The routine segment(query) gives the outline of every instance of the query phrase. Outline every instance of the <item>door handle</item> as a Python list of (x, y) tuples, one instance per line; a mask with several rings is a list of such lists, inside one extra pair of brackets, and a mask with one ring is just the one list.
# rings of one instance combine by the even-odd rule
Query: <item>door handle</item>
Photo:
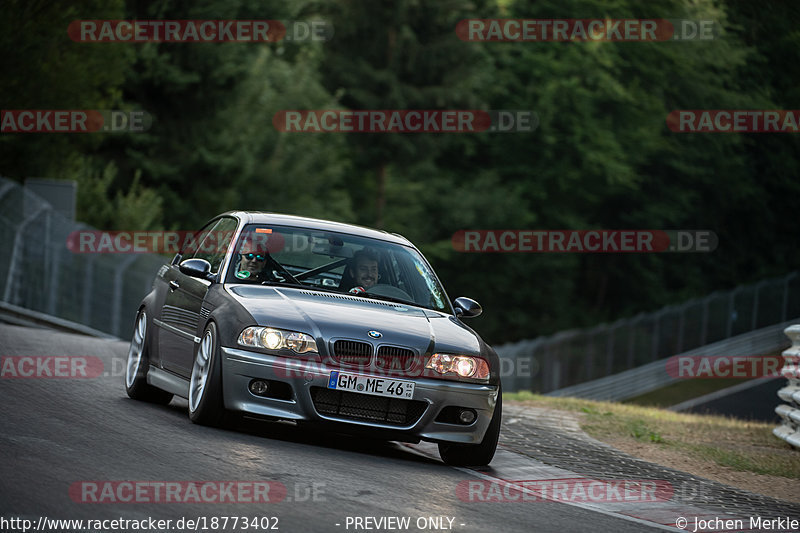
[(177, 281), (172, 280), (170, 281), (169, 282), (170, 290), (173, 291), (179, 288), (180, 286)]

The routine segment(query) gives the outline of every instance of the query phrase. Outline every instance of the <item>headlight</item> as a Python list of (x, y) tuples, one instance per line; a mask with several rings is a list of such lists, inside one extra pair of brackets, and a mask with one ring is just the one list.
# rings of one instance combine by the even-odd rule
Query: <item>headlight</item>
[(480, 379), (488, 379), (490, 373), (488, 364), (483, 358), (476, 357), (435, 353), (431, 356), (426, 363), (425, 368), (433, 370), (442, 375), (450, 374), (465, 378)]
[(272, 350), (289, 349), (298, 354), (311, 353), (318, 353), (316, 343), (313, 337), (304, 333), (277, 329), (276, 328), (251, 326), (244, 329), (239, 336), (238, 343), (243, 346), (262, 348)]

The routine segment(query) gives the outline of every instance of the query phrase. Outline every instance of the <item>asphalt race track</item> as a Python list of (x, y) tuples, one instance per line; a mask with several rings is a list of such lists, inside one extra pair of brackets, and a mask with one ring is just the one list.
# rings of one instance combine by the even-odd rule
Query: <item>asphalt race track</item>
[[(186, 415), (186, 402), (175, 398), (169, 406), (158, 406), (130, 400), (124, 392), (123, 372), (127, 343), (38, 329), (0, 324), (0, 356), (5, 360), (17, 356), (85, 356), (103, 359), (102, 375), (92, 378), (12, 377), (7, 366), (0, 381), (0, 448), (3, 458), (0, 476), (0, 523), (3, 531), (22, 531), (8, 519), (21, 517), (39, 526), (39, 519), (152, 519), (174, 521), (162, 531), (203, 531), (202, 527), (175, 527), (176, 520), (205, 518), (206, 531), (212, 531), (212, 517), (230, 517), (225, 530), (218, 521), (216, 531), (242, 531), (242, 521), (233, 529), (233, 517), (258, 519), (257, 524), (275, 526), (282, 532), (329, 531), (460, 531), (469, 532), (594, 531), (635, 532), (655, 529), (646, 524), (552, 501), (512, 502), (463, 502), (456, 493), (460, 482), (498, 474), (490, 467), (477, 472), (449, 467), (424, 452), (431, 446), (416, 448), (392, 442), (356, 440), (346, 436), (310, 433), (287, 424), (247, 420), (238, 432), (193, 425)], [(208, 482), (272, 482), (267, 496), (262, 490), (259, 503), (248, 503), (254, 492), (240, 492), (236, 503), (216, 503), (212, 497), (189, 497), (189, 485), (200, 486)], [(132, 492), (131, 486), (182, 481), (178, 502), (164, 503), (166, 492), (154, 497)], [(408, 517), (407, 527), (399, 523), (356, 522), (356, 517)], [(517, 455), (505, 450), (499, 462), (513, 470)], [(69, 531), (78, 528), (43, 528), (39, 531)]]

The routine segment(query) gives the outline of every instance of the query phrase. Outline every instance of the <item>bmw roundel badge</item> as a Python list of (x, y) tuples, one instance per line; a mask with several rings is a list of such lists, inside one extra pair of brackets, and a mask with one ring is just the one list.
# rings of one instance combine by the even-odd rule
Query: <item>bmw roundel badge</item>
[(370, 330), (369, 332), (368, 330), (368, 335), (373, 338), (377, 339), (382, 337), (382, 334), (379, 332), (374, 330)]

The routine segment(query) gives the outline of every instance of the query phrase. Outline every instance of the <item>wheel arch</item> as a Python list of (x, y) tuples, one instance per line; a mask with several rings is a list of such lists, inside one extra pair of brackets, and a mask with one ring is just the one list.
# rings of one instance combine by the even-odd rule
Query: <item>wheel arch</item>
[(156, 298), (155, 289), (144, 297), (137, 308), (136, 315), (138, 318), (139, 313), (144, 310), (147, 315), (147, 328), (149, 333), (146, 339), (147, 346), (146, 347), (150, 363), (152, 365), (158, 366), (160, 363), (160, 354), (158, 350), (159, 342), (160, 328), (156, 326), (155, 322), (157, 310), (156, 307)]

